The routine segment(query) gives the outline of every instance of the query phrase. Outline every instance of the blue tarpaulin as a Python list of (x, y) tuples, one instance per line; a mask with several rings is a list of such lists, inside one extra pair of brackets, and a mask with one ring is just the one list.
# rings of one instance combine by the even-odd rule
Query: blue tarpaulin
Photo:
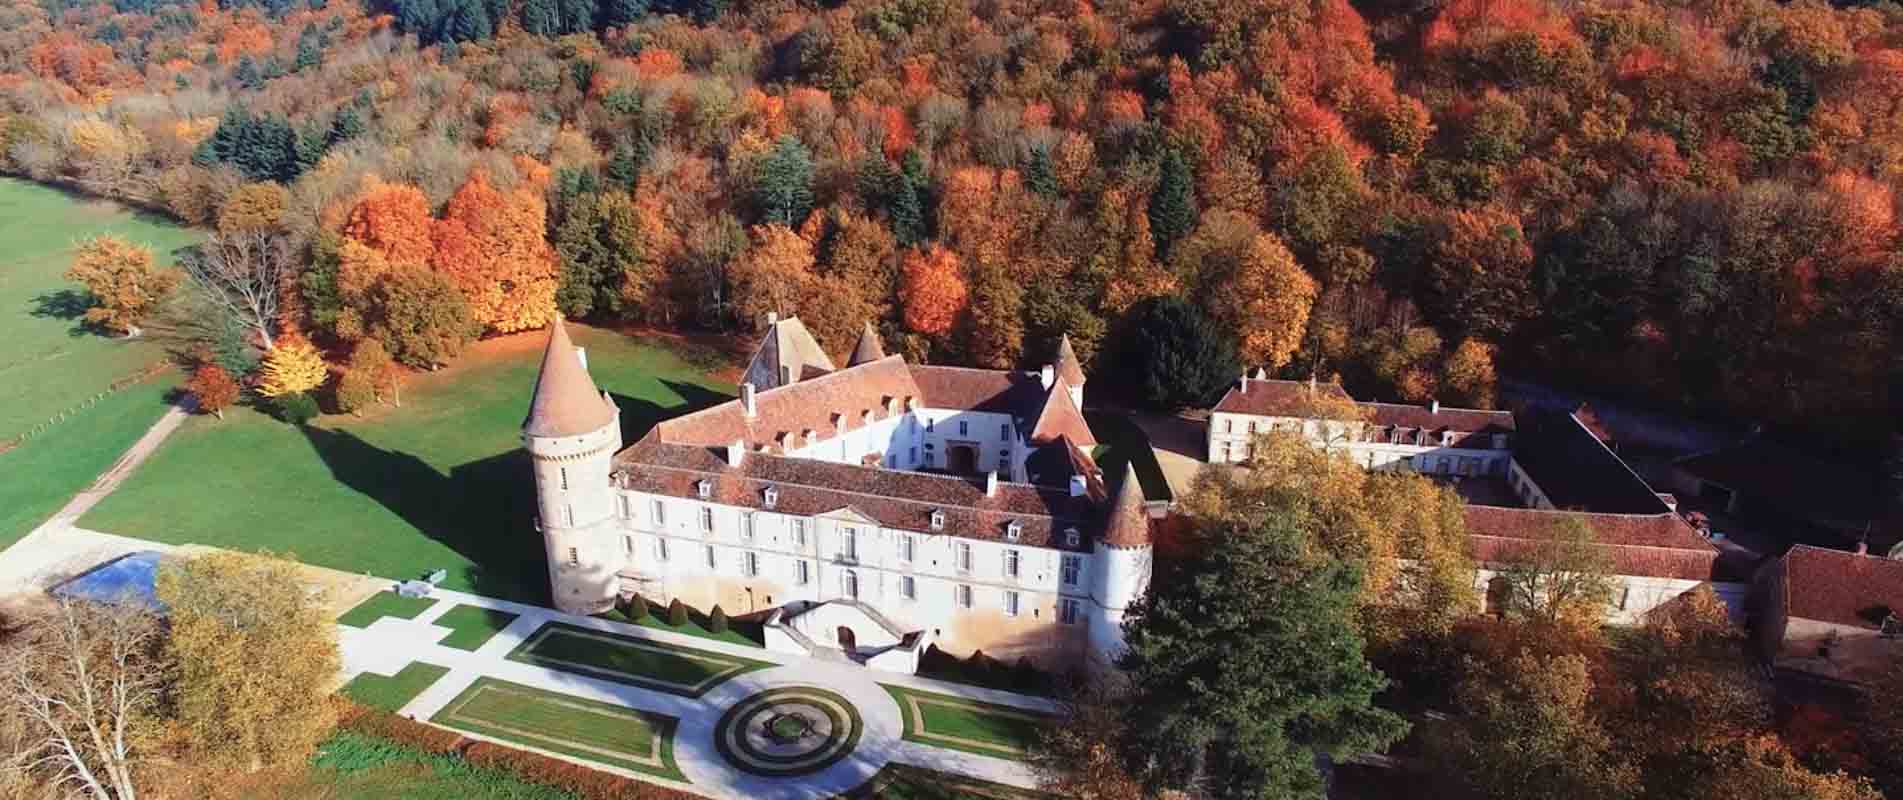
[(165, 609), (156, 596), (155, 585), (156, 572), (161, 554), (155, 551), (140, 551), (112, 560), (53, 587), (50, 592), (54, 597), (102, 602), (126, 601), (139, 604), (162, 614)]

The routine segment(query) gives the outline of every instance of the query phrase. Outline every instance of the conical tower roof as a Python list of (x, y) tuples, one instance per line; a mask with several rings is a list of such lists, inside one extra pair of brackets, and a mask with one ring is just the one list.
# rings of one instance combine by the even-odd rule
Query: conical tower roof
[(1081, 386), (1085, 383), (1086, 379), (1079, 360), (1075, 353), (1069, 337), (1067, 333), (1061, 338), (1056, 358), (1055, 369), (1056, 376), (1061, 378), (1072, 386)]
[(850, 367), (879, 360), (886, 357), (882, 344), (871, 322), (867, 320), (863, 331), (846, 365)]
[(1123, 478), (1106, 523), (1102, 541), (1109, 546), (1123, 548), (1150, 546), (1152, 542), (1148, 515), (1144, 507), (1144, 496), (1133, 465), (1128, 463)]
[(581, 361), (559, 314), (553, 321), (528, 415), (523, 424), (525, 434), (538, 437), (560, 437), (581, 435), (602, 428), (615, 418), (616, 411), (609, 401), (599, 392)]

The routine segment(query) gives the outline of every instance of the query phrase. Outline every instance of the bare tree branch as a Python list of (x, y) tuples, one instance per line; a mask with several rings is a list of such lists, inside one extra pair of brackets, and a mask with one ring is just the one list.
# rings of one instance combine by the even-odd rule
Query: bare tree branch
[(167, 673), (159, 659), (160, 629), (153, 615), (137, 605), (61, 602), (52, 613), (27, 629), (19, 641), (0, 652), (0, 701), (12, 706), (37, 733), (21, 741), (23, 752), (17, 754), (21, 768), (44, 779), (49, 785), (70, 787), (96, 800), (137, 800), (132, 766), (135, 760), (129, 729), (155, 704)]
[(281, 284), (296, 268), (295, 255), (288, 238), (280, 232), (262, 228), (212, 234), (193, 254), (181, 260), (181, 266), (202, 296), (244, 327), (255, 332), (266, 351), (273, 347), (272, 328), (276, 320)]

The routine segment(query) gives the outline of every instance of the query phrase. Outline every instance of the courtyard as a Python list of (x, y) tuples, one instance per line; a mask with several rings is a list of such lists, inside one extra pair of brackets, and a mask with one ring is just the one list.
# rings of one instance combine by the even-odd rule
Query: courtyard
[(758, 647), (440, 589), (428, 598), (403, 598), (384, 590), (339, 617), (348, 697), (465, 734), (712, 797), (787, 798), (907, 796), (907, 787), (964, 784), (955, 796), (1028, 796), (1038, 777), (1023, 759), (1038, 725), (1058, 710), (1049, 699), (768, 652)]

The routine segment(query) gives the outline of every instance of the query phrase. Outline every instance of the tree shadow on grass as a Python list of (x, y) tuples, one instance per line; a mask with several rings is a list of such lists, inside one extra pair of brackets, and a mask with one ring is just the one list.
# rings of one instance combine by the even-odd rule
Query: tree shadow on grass
[(68, 332), (70, 336), (79, 337), (103, 332), (83, 321), (83, 316), (92, 303), (92, 296), (84, 291), (69, 288), (39, 294), (33, 298), (30, 316), (45, 319), (56, 319), (76, 322)]
[[(461, 568), (462, 583), (471, 593), (541, 605), (548, 604), (546, 559), (541, 535), (534, 528), (533, 476), (526, 452), (517, 449), (456, 466), (446, 475), (414, 455), (376, 446), (347, 431), (304, 426), (300, 429), (337, 481), (385, 506), (422, 534), (451, 548), (472, 564)], [(453, 565), (418, 562), (393, 578), (414, 578), (438, 568), (457, 570)]]
[(664, 405), (649, 400), (611, 392), (610, 396), (621, 410), (622, 431), (624, 442), (632, 443), (646, 435), (658, 422), (730, 400), (731, 396), (695, 384), (662, 379), (661, 383), (684, 400), (680, 404)]

